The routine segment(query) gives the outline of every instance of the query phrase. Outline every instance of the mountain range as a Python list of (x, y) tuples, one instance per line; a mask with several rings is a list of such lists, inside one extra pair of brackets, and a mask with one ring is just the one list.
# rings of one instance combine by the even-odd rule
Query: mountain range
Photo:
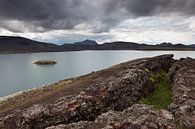
[(1, 36), (0, 37), (0, 53), (21, 53), (40, 52), (53, 52), (72, 51), (91, 50), (195, 50), (195, 44), (190, 45), (178, 44), (166, 43), (166, 42), (159, 44), (154, 45), (142, 44), (131, 42), (124, 42), (120, 41), (107, 43), (99, 44), (95, 41), (91, 40), (86, 40), (79, 42), (74, 43), (72, 44), (68, 44), (66, 43), (62, 45), (58, 45), (49, 43), (40, 42), (21, 37)]

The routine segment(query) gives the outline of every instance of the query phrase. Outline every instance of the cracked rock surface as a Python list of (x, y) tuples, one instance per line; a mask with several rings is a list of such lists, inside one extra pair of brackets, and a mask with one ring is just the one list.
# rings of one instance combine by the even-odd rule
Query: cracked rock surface
[(104, 113), (100, 116), (94, 121), (92, 122), (82, 121), (75, 123), (74, 123), (67, 125), (63, 125), (63, 124), (56, 126), (52, 126), (45, 129), (173, 129), (175, 128), (174, 119), (171, 113), (165, 110), (158, 110), (146, 105), (138, 104), (136, 104), (132, 106), (121, 112), (113, 111), (109, 111), (105, 113)]
[(173, 97), (171, 105), (169, 107), (170, 110), (174, 115), (178, 123), (182, 125), (187, 128), (194, 129), (195, 129), (195, 61), (194, 59), (186, 58), (187, 59), (182, 59), (176, 62), (172, 67), (169, 72), (173, 79), (172, 87), (173, 93)]
[[(51, 90), (46, 89), (47, 93), (51, 93), (47, 96), (38, 98), (36, 94), (31, 96), (33, 102), (25, 102), (26, 106), (18, 106), (13, 100), (12, 104), (15, 104), (17, 108), (10, 111), (5, 111), (4, 115), (0, 116), (0, 127), (7, 129), (32, 129), (55, 128), (77, 127), (77, 124), (82, 127), (90, 127), (95, 129), (102, 128), (106, 129), (111, 128), (122, 129), (127, 127), (136, 129), (154, 129), (158, 128), (163, 129), (171, 129), (175, 127), (172, 116), (169, 111), (158, 111), (146, 105), (134, 105), (140, 98), (149, 94), (154, 88), (154, 83), (151, 77), (151, 75), (161, 70), (168, 71), (174, 61), (172, 57), (174, 55), (164, 55), (156, 57), (139, 59), (120, 64), (107, 69), (92, 73), (76, 79), (68, 84), (60, 84), (62, 87)], [(111, 123), (114, 119), (116, 119), (116, 123)], [(16, 101), (22, 103), (22, 101)]]

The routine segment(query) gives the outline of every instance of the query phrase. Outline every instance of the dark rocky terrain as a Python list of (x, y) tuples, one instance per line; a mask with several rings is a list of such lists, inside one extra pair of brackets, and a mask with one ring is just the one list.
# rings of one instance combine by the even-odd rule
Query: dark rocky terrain
[(169, 43), (163, 43), (155, 45), (151, 45), (135, 43), (131, 42), (114, 42), (101, 44), (97, 44), (97, 41), (87, 40), (81, 42), (77, 42), (73, 44), (65, 44), (61, 45), (51, 44), (39, 42), (24, 38), (20, 37), (16, 37), (0, 36), (0, 53), (20, 53), (39, 52), (53, 52), (72, 51), (91, 50), (195, 50), (195, 49), (194, 45), (173, 44)]
[(104, 113), (95, 120), (96, 121), (91, 122), (83, 121), (66, 125), (60, 124), (62, 125), (48, 127), (47, 129), (171, 129), (175, 128), (174, 119), (174, 118), (171, 113), (165, 110), (158, 110), (146, 105), (136, 104), (135, 104), (121, 112), (113, 111), (109, 111), (105, 113)]
[[(156, 57), (139, 59), (123, 63), (110, 68), (79, 77), (60, 81), (50, 86), (46, 86), (35, 90), (29, 91), (8, 99), (0, 103), (0, 128), (5, 129), (45, 129), (43, 128), (52, 129), (195, 129), (195, 95), (194, 97), (195, 90), (195, 60), (189, 58), (183, 59), (177, 61), (173, 59), (173, 55), (163, 55)], [(172, 82), (172, 87), (173, 95), (171, 103), (167, 109), (155, 109), (154, 107), (139, 103), (139, 100), (153, 92), (156, 84), (159, 80), (154, 80), (153, 75), (161, 71), (164, 71), (171, 76)]]
[(176, 62), (171, 68), (169, 72), (171, 75), (173, 79), (172, 87), (173, 91), (173, 96), (171, 105), (169, 106), (169, 110), (173, 113), (177, 121), (177, 122), (182, 123), (182, 125), (186, 128), (195, 129), (195, 60), (190, 58), (185, 58), (187, 59), (182, 59)]

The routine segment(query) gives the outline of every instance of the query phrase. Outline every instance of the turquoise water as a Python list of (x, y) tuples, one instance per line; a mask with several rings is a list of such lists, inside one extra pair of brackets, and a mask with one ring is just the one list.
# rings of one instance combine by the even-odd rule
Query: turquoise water
[[(69, 52), (47, 53), (42, 53), (20, 54), (1, 54), (0, 57), (0, 97), (4, 96), (24, 90), (48, 83), (51, 83), (63, 79), (77, 76), (89, 73), (95, 71), (126, 61), (144, 57), (150, 57), (159, 55), (164, 54), (175, 54), (175, 58), (179, 58), (188, 56), (195, 58), (195, 51), (79, 51), (77, 52)], [(47, 59), (56, 60), (58, 64), (50, 66), (40, 66), (33, 64), (34, 61)]]

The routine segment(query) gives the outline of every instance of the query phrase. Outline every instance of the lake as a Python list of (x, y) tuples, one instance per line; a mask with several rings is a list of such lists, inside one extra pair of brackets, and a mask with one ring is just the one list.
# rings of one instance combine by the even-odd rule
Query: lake
[[(187, 57), (187, 56), (195, 58), (195, 51), (78, 51), (76, 52), (67, 52), (45, 53), (41, 53), (19, 54), (1, 54), (0, 57), (0, 97), (4, 96), (24, 90), (48, 83), (53, 83), (53, 82), (67, 78), (78, 76), (106, 68), (119, 63), (139, 58), (156, 56), (163, 54), (174, 54), (176, 59), (183, 57)], [(46, 66), (41, 66), (33, 64), (34, 61), (41, 60), (49, 60), (47, 59), (55, 60), (58, 62), (56, 65)]]

